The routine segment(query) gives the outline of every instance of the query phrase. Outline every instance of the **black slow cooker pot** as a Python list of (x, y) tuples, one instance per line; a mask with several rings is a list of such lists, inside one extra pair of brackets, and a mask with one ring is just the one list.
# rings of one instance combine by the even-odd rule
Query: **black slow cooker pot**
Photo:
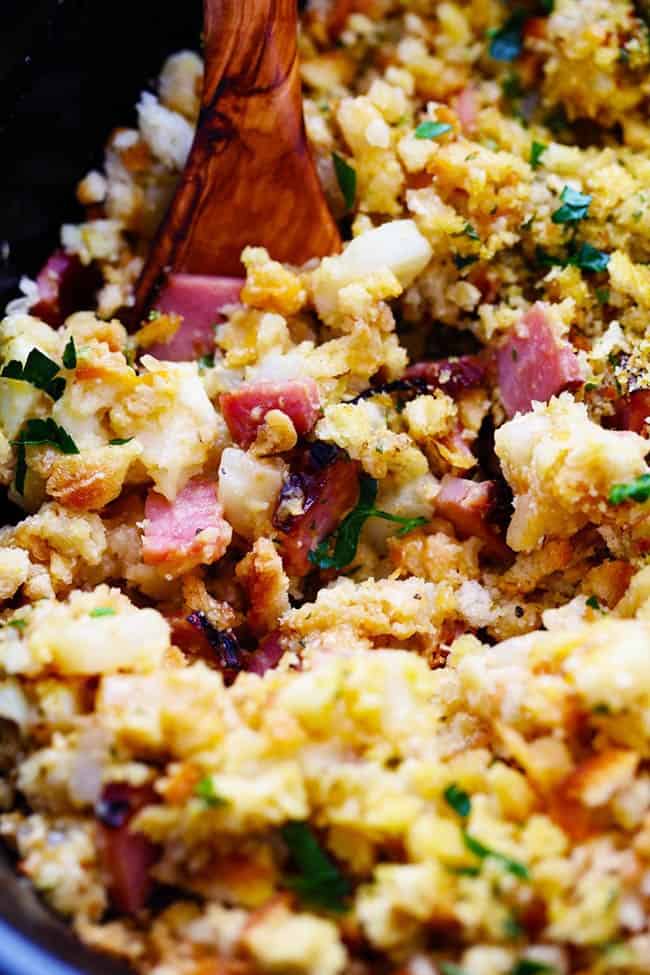
[[(201, 2), (165, 3), (143, 0), (0, 0), (0, 312), (17, 291), (20, 274), (34, 276), (49, 253), (57, 246), (60, 224), (82, 216), (75, 200), (75, 184), (89, 168), (101, 164), (103, 145), (112, 127), (135, 123), (134, 105), (141, 90), (152, 84), (166, 55), (183, 47), (198, 48), (201, 28)], [(24, 878), (18, 877), (9, 854), (0, 849), (0, 975), (124, 975), (125, 969), (104, 956), (84, 950), (61, 921), (43, 907)]]

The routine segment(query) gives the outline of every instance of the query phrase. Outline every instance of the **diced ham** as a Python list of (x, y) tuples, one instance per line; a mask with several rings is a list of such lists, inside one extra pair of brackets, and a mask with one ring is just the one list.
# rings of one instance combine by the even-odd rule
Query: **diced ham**
[(404, 375), (406, 379), (420, 380), (430, 388), (438, 388), (453, 397), (464, 390), (482, 385), (485, 381), (486, 373), (485, 363), (476, 355), (465, 355), (454, 358), (419, 362), (414, 364), (407, 369)]
[(289, 380), (281, 382), (262, 382), (244, 385), (234, 391), (222, 394), (220, 398), (220, 406), (226, 423), (235, 442), (244, 449), (248, 448), (254, 441), (267, 413), (272, 410), (280, 410), (290, 418), (299, 436), (305, 435), (313, 428), (319, 415), (320, 407), (320, 398), (317, 385), (312, 378), (297, 380)]
[[(312, 446), (309, 459), (301, 471), (290, 475), (282, 491), (273, 524), (280, 530), (279, 547), (285, 570), (289, 576), (303, 577), (314, 568), (308, 557), (318, 544), (335, 530), (345, 515), (354, 507), (358, 499), (358, 464), (333, 448), (322, 464), (313, 460), (315, 450), (322, 448), (323, 455), (327, 455), (329, 445), (319, 443)], [(300, 514), (284, 516), (282, 512), (295, 506), (302, 509)]]
[(471, 85), (466, 85), (452, 101), (452, 105), (458, 116), (464, 134), (470, 136), (476, 132), (477, 112), (476, 89)]
[(76, 254), (69, 254), (62, 250), (56, 250), (48, 259), (37, 276), (38, 300), (30, 307), (30, 314), (44, 321), (53, 327), (60, 327), (67, 317), (76, 311), (93, 309), (96, 303), (96, 293), (102, 282), (101, 274), (95, 264), (83, 265)]
[(616, 404), (616, 428), (648, 436), (648, 425), (647, 421), (650, 416), (650, 389), (640, 389), (634, 391)]
[(281, 640), (279, 631), (276, 630), (267, 635), (260, 643), (257, 649), (248, 655), (246, 661), (246, 670), (253, 673), (263, 676), (267, 670), (275, 668), (284, 654), (285, 650)]
[(145, 504), (145, 527), (143, 541), (143, 561), (149, 565), (158, 565), (171, 575), (177, 575), (200, 564), (211, 564), (223, 555), (231, 541), (232, 529), (223, 516), (223, 510), (216, 496), (216, 483), (205, 479), (195, 478), (188, 483), (172, 503), (153, 489), (149, 491)]
[(460, 538), (477, 537), (485, 542), (486, 551), (497, 557), (506, 558), (512, 554), (489, 519), (495, 510), (497, 502), (497, 491), (495, 482), (491, 481), (476, 482), (460, 477), (445, 475), (440, 483), (440, 489), (435, 501), (437, 513), (452, 523)]
[(222, 320), (221, 311), (225, 306), (236, 304), (239, 300), (241, 289), (244, 283), (242, 279), (180, 273), (170, 275), (155, 304), (155, 309), (166, 314), (174, 313), (181, 316), (181, 324), (169, 342), (152, 344), (146, 351), (157, 358), (172, 361), (192, 360), (214, 350), (214, 325)]
[(157, 858), (157, 848), (145, 835), (130, 831), (129, 824), (134, 817), (144, 806), (157, 802), (157, 796), (150, 786), (135, 787), (125, 782), (114, 782), (105, 785), (96, 808), (96, 816), (98, 823), (98, 844), (101, 858), (108, 877), (109, 892), (116, 909), (127, 914), (136, 914), (145, 907), (152, 889), (151, 868)]
[(525, 413), (531, 409), (533, 401), (547, 402), (552, 396), (572, 386), (580, 384), (583, 378), (579, 360), (569, 343), (557, 337), (548, 319), (547, 312), (543, 304), (537, 303), (531, 307), (497, 352), (497, 370), (502, 402), (509, 418), (518, 412)]

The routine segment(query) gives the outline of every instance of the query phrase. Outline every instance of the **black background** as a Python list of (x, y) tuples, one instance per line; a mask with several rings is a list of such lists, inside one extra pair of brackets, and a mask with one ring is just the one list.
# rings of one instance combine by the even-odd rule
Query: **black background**
[(91, 166), (100, 164), (103, 144), (113, 126), (134, 124), (134, 106), (140, 91), (154, 80), (166, 54), (187, 46), (198, 50), (201, 24), (201, 0), (177, 0), (161, 3), (139, 0), (0, 0), (0, 308), (13, 293), (20, 273), (34, 274), (57, 243), (60, 223), (81, 216), (74, 197), (75, 184)]

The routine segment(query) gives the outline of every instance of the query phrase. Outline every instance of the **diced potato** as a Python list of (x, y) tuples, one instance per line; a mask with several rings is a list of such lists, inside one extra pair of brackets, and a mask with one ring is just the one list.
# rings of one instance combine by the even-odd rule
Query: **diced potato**
[(420, 232), (413, 220), (397, 220), (366, 232), (351, 241), (340, 255), (324, 259), (313, 277), (314, 296), (318, 313), (327, 321), (336, 311), (339, 290), (356, 282), (363, 284), (365, 279), (374, 272), (388, 270), (396, 277), (403, 288), (408, 287), (426, 266), (432, 254), (430, 245)]
[(238, 448), (230, 447), (223, 451), (219, 472), (218, 499), (223, 507), (226, 519), (237, 533), (248, 539), (252, 540), (270, 529), (271, 518), (283, 481), (284, 466), (280, 461), (256, 458)]

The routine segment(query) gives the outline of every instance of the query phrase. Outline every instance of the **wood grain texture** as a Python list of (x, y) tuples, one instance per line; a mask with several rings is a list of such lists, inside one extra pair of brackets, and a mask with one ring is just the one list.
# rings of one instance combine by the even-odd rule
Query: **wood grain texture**
[(247, 244), (263, 245), (278, 260), (300, 264), (312, 257), (322, 256), (340, 249), (339, 233), (325, 201), (309, 151), (303, 120), (297, 53), (297, 0), (204, 0), (205, 46), (206, 68), (200, 118), (190, 157), (171, 205), (159, 231), (136, 290), (136, 317), (142, 317), (168, 271), (241, 276), (240, 253)]

